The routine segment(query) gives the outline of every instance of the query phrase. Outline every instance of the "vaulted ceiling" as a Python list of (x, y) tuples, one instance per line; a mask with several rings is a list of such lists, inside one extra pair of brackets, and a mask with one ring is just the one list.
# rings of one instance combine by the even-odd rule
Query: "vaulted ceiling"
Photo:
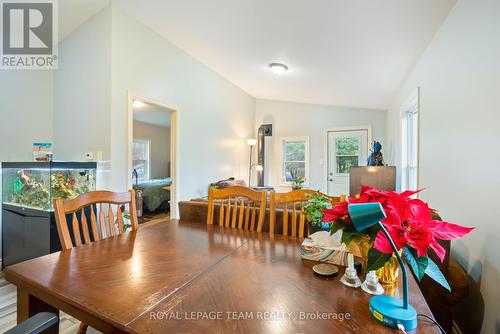
[[(216, 0), (113, 0), (117, 5), (164, 37), (255, 97), (262, 98), (332, 105), (386, 109), (391, 102), (397, 89), (425, 49), (457, 0)], [(268, 66), (272, 62), (282, 62), (289, 66), (289, 71), (279, 76), (270, 72)], [(96, 5), (101, 0), (89, 0)]]

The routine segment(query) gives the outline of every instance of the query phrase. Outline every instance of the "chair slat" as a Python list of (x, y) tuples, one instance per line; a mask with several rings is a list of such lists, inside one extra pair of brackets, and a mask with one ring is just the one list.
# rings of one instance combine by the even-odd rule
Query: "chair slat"
[(296, 203), (294, 201), (293, 203), (292, 217), (291, 228), (291, 235), (292, 237), (296, 237), (297, 221), (296, 207)]
[(208, 225), (212, 225), (213, 223), (213, 214), (214, 206), (213, 193), (213, 189), (211, 188), (209, 188), (208, 197), (208, 202), (207, 219), (207, 223)]
[(108, 204), (108, 216), (109, 234), (110, 236), (114, 236), (115, 234), (115, 230), (114, 217), (113, 213), (112, 206), (111, 204)]
[(94, 240), (95, 241), (100, 240), (99, 232), (98, 231), (96, 215), (94, 208), (94, 204), (90, 206), (91, 214), (91, 228)]
[(105, 215), (104, 214), (102, 203), (100, 203), (99, 210), (99, 223), (101, 231), (102, 238), (107, 238), (108, 236), (106, 229)]
[(122, 211), (122, 206), (120, 205), (118, 205), (117, 210), (118, 229), (118, 231), (119, 235), (120, 234), (124, 232), (124, 225)]
[(304, 204), (302, 201), (301, 205), (301, 209), (299, 215), (299, 229), (298, 234), (299, 232), (299, 238), (303, 238), (304, 236), (305, 219), (304, 208)]
[(226, 210), (225, 225), (225, 227), (229, 227), (230, 226), (230, 222), (231, 204), (231, 198), (228, 198)]
[(56, 197), (53, 204), (54, 208), (54, 212), (56, 220), (56, 225), (59, 236), (61, 247), (64, 250), (71, 249), (73, 246), (70, 235), (67, 221), (65, 212), (64, 211), (64, 205), (62, 199)]
[(257, 232), (262, 232), (263, 230), (263, 226), (265, 218), (266, 210), (266, 192), (262, 191), (261, 193), (261, 197), (259, 211), (259, 216), (257, 228)]
[(238, 209), (238, 198), (235, 198), (233, 205), (233, 209), (231, 222), (231, 226), (232, 228), (236, 228), (237, 219)]
[(249, 201), (248, 200), (245, 211), (245, 216), (244, 229), (247, 230), (249, 229), (250, 213), (250, 206), (251, 202)]
[(241, 202), (239, 210), (238, 227), (238, 229), (242, 229), (243, 227), (243, 221), (245, 209), (245, 203), (244, 199), (241, 199)]
[(73, 232), (75, 243), (76, 246), (80, 246), (82, 245), (79, 224), (76, 214), (77, 213), (73, 213), (72, 218), (72, 224)]
[(256, 212), (256, 202), (254, 202), (251, 214), (251, 222), (250, 229), (252, 232), (255, 228)]
[(224, 224), (224, 202), (222, 201), (220, 202), (219, 215), (219, 226), (223, 226)]
[(276, 192), (271, 192), (270, 197), (270, 215), (269, 232), (272, 236), (274, 233), (275, 228), (276, 212), (275, 193)]
[(289, 204), (285, 203), (283, 211), (283, 235), (286, 236), (288, 235), (288, 205)]
[(82, 208), (81, 211), (81, 224), (84, 240), (85, 244), (90, 243), (91, 239), (90, 238), (89, 232), (87, 219), (84, 210), (84, 208)]

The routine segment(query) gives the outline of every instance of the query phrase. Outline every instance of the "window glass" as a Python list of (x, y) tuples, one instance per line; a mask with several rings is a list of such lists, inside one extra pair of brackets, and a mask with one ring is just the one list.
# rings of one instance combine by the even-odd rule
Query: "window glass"
[(360, 138), (356, 137), (342, 137), (335, 139), (336, 153), (336, 164), (337, 162), (336, 171), (338, 173), (349, 173), (350, 167), (355, 167), (359, 165), (360, 145)]
[(402, 190), (414, 190), (418, 188), (418, 120), (419, 102), (418, 90), (415, 95), (402, 109), (402, 162), (401, 185)]
[(132, 154), (133, 162), (133, 169), (136, 170), (139, 180), (149, 179), (149, 141), (143, 140), (134, 139), (133, 142)]
[(283, 180), (286, 182), (294, 182), (297, 177), (306, 178), (307, 160), (307, 140), (290, 140), (284, 139), (282, 148), (283, 150)]

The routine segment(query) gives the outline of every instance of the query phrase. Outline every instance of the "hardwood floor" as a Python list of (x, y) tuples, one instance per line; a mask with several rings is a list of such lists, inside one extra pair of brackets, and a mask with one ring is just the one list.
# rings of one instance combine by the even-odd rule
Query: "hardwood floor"
[[(4, 277), (3, 272), (0, 271), (0, 333), (3, 333), (16, 325), (16, 318), (17, 314), (16, 310), (17, 294), (16, 287), (5, 280)], [(77, 333), (79, 326), (79, 321), (72, 317), (66, 314), (61, 312), (60, 325), (59, 334), (72, 334)], [(101, 333), (96, 330), (89, 327), (86, 334), (96, 334)]]

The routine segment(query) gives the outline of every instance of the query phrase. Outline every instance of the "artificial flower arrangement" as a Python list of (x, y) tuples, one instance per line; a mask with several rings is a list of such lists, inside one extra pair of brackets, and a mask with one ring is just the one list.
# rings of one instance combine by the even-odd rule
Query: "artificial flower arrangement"
[(349, 246), (353, 242), (360, 242), (369, 238), (370, 249), (368, 249), (366, 271), (381, 269), (392, 257), (393, 251), (388, 240), (377, 225), (359, 233), (351, 223), (348, 211), (348, 203), (355, 203), (380, 202), (387, 216), (382, 222), (392, 238), (398, 250), (402, 251), (404, 258), (420, 281), (425, 274), (450, 291), (450, 286), (436, 265), (428, 256), (429, 249), (433, 250), (442, 262), (446, 252), (436, 239), (451, 240), (462, 237), (475, 229), (433, 219), (434, 210), (429, 207), (427, 203), (411, 197), (420, 191), (407, 191), (400, 193), (392, 191), (384, 191), (363, 185), (359, 197), (349, 197), (348, 201), (340, 202), (332, 208), (323, 210), (323, 222), (330, 222), (330, 234), (342, 230), (342, 242)]

